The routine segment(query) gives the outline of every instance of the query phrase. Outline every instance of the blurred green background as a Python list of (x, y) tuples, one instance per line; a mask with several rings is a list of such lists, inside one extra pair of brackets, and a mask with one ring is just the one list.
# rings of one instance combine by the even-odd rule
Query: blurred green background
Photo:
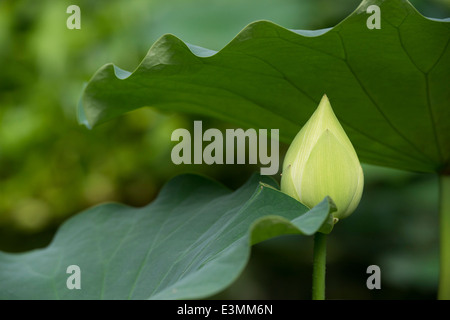
[[(242, 165), (176, 166), (170, 161), (170, 153), (174, 143), (169, 140), (175, 128), (191, 128), (194, 120), (204, 120), (204, 127), (229, 128), (234, 126), (223, 122), (181, 114), (163, 114), (149, 108), (143, 108), (91, 130), (77, 124), (76, 106), (84, 84), (101, 65), (111, 62), (126, 70), (134, 70), (145, 55), (153, 42), (166, 33), (171, 33), (189, 43), (217, 50), (223, 47), (243, 28), (252, 21), (266, 19), (291, 29), (318, 29), (332, 27), (353, 11), (359, 4), (360, 0), (175, 0), (43, 1), (0, 1), (0, 251), (19, 252), (45, 246), (50, 242), (58, 226), (72, 215), (94, 205), (108, 201), (116, 201), (135, 206), (142, 206), (152, 201), (163, 184), (175, 175), (185, 172), (199, 172), (215, 178), (231, 188), (238, 188), (259, 167)], [(327, 292), (329, 299), (434, 299), (436, 295), (438, 271), (437, 177), (430, 175), (417, 174), (365, 165), (365, 190), (360, 206), (351, 217), (339, 223), (329, 238)], [(309, 299), (311, 283), (312, 237), (284, 236), (253, 246), (251, 260), (243, 274), (230, 288), (214, 297), (230, 299)], [(448, 0), (411, 1), (423, 15), (441, 19), (450, 16), (450, 4)], [(373, 263), (381, 267), (382, 290), (368, 290), (366, 268)], [(76, 3), (81, 9), (81, 30), (68, 30), (66, 7)], [(288, 146), (281, 146), (282, 155)]]

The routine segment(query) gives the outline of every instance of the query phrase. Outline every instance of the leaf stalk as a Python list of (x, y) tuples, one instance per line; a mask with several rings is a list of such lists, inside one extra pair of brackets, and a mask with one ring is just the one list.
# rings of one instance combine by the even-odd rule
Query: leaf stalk
[(450, 175), (441, 175), (439, 179), (439, 195), (440, 235), (440, 266), (439, 277), (438, 300), (450, 300)]
[(325, 286), (326, 264), (326, 241), (327, 235), (319, 232), (317, 232), (314, 237), (313, 265), (312, 288), (312, 300), (325, 300)]

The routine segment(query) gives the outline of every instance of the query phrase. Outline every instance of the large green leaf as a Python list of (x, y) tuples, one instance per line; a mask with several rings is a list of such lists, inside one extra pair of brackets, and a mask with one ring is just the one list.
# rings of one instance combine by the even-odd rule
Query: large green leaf
[[(331, 232), (333, 204), (326, 198), (310, 211), (297, 201), (274, 188), (274, 181), (266, 177), (253, 176), (244, 186), (234, 192), (215, 182), (196, 175), (183, 175), (175, 178), (168, 183), (154, 202), (143, 208), (133, 208), (118, 204), (100, 205), (75, 216), (62, 225), (51, 244), (46, 248), (22, 254), (0, 253), (0, 299), (176, 299), (205, 297), (223, 289), (234, 281), (246, 265), (250, 252), (250, 245), (278, 235), (287, 234), (298, 234), (313, 235), (320, 227), (323, 232)], [(69, 290), (65, 284), (69, 275), (66, 271), (69, 265), (78, 265), (81, 270), (81, 289)]]
[[(420, 15), (406, 0), (366, 0), (349, 17), (331, 29), (312, 31), (289, 30), (266, 21), (255, 22), (244, 29), (226, 46), (218, 52), (187, 44), (172, 35), (165, 35), (156, 42), (133, 74), (111, 64), (105, 65), (90, 80), (83, 94), (79, 110), (80, 120), (90, 127), (134, 109), (149, 106), (165, 110), (179, 111), (215, 117), (246, 127), (280, 129), (280, 139), (289, 143), (314, 110), (323, 94), (327, 94), (338, 117), (352, 141), (362, 162), (422, 172), (450, 172), (450, 78), (449, 22), (428, 19)], [(366, 23), (370, 15), (366, 11), (367, 7), (374, 4), (381, 8), (381, 29), (368, 29)]]

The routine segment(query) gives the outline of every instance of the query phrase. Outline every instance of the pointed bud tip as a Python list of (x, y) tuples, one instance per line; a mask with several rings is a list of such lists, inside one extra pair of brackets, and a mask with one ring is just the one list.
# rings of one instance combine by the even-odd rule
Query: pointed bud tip
[(317, 108), (317, 110), (321, 110), (322, 112), (326, 110), (327, 110), (327, 112), (331, 111), (334, 114), (331, 104), (326, 94), (324, 94), (321, 99)]

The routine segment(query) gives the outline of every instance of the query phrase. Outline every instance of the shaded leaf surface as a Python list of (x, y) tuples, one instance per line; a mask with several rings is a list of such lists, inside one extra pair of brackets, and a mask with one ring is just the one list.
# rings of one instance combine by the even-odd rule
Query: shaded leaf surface
[[(73, 217), (61, 226), (51, 244), (46, 248), (20, 254), (0, 253), (0, 299), (181, 299), (205, 297), (224, 289), (238, 277), (249, 259), (250, 245), (281, 234), (313, 234), (320, 228), (330, 231), (332, 204), (327, 198), (310, 211), (295, 200), (274, 188), (274, 181), (266, 177), (254, 176), (241, 188), (233, 192), (218, 183), (196, 175), (183, 175), (173, 179), (163, 188), (157, 199), (146, 207), (134, 208), (118, 204), (106, 204), (95, 207)], [(66, 280), (70, 275), (65, 272), (70, 265), (78, 265), (81, 270), (81, 290), (69, 290), (66, 286)]]
[[(366, 0), (349, 17), (331, 29), (313, 31), (289, 30), (266, 21), (258, 21), (246, 27), (225, 47), (218, 52), (184, 43), (173, 35), (165, 35), (156, 42), (133, 74), (109, 63), (97, 71), (86, 87), (79, 109), (80, 121), (92, 126), (137, 108), (148, 106), (170, 111), (179, 111), (219, 118), (245, 127), (262, 128), (280, 128), (280, 139), (288, 144), (316, 108), (323, 94), (327, 94), (336, 113), (362, 161), (374, 164), (421, 172), (443, 172), (449, 170), (450, 148), (450, 52), (449, 48), (450, 26), (449, 21), (428, 19), (422, 16), (406, 0)], [(381, 29), (367, 29), (366, 22), (370, 15), (365, 10), (373, 3), (381, 8)]]

